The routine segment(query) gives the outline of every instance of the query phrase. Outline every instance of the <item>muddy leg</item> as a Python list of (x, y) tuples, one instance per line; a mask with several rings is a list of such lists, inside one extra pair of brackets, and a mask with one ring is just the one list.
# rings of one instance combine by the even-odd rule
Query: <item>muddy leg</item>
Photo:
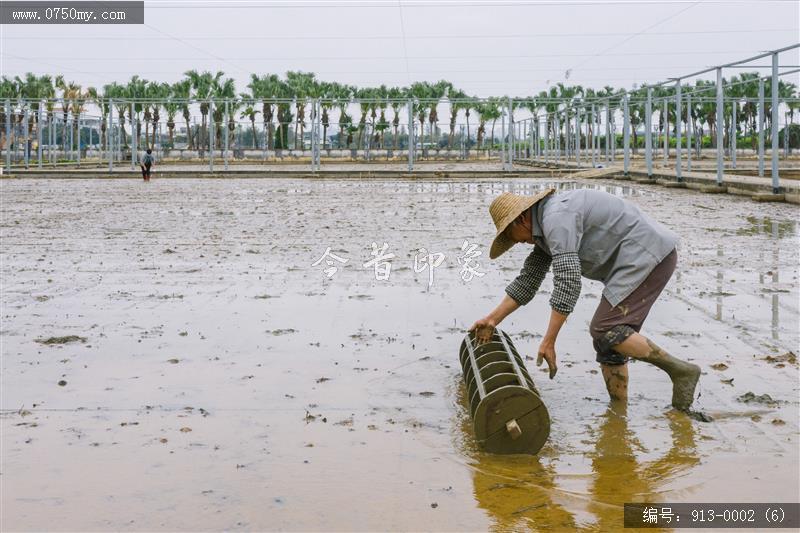
[(641, 334), (635, 333), (613, 348), (624, 355), (650, 363), (665, 371), (670, 377), (673, 383), (672, 405), (677, 409), (687, 411), (693, 402), (695, 389), (700, 375), (700, 367), (673, 357)]
[(602, 373), (610, 399), (613, 401), (627, 402), (628, 396), (628, 369), (627, 364), (619, 365), (611, 365), (601, 364)]

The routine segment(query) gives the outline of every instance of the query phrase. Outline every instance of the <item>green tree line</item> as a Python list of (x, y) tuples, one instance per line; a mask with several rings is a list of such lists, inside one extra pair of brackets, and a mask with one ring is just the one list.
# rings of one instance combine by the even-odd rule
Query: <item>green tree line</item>
[[(267, 147), (278, 149), (288, 148), (293, 130), (295, 147), (302, 142), (307, 114), (315, 112), (311, 102), (318, 99), (323, 142), (327, 142), (333, 109), (338, 111), (338, 145), (361, 147), (370, 124), (373, 145), (384, 147), (387, 131), (393, 144), (397, 142), (399, 126), (409, 111), (406, 102), (411, 101), (412, 128), (423, 138), (426, 124), (433, 130), (439, 125), (438, 104), (445, 96), (450, 100), (447, 145), (452, 149), (459, 112), (466, 116), (466, 137), (471, 140), (470, 117), (476, 121), (476, 145), (483, 148), (488, 126), (493, 143), (497, 120), (501, 118), (508, 97), (481, 98), (470, 96), (447, 81), (413, 83), (406, 87), (362, 87), (320, 80), (312, 72), (288, 71), (284, 77), (275, 74), (251, 75), (246, 91), (238, 93), (233, 79), (220, 72), (188, 70), (180, 81), (171, 84), (143, 79), (135, 75), (125, 83), (112, 82), (100, 88), (86, 87), (58, 76), (28, 74), (20, 76), (0, 78), (0, 101), (10, 100), (20, 109), (28, 109), (29, 128), (39, 125), (44, 110), (50, 116), (60, 112), (64, 123), (77, 132), (78, 118), (90, 103), (96, 105), (102, 115), (100, 139), (104, 143), (108, 116), (113, 105), (114, 120), (121, 125), (123, 147), (129, 146), (124, 124), (135, 124), (137, 138), (141, 138), (142, 130), (149, 145), (155, 145), (156, 126), (164, 116), (171, 146), (178, 119), (186, 123), (188, 149), (210, 148), (212, 135), (217, 146), (221, 146), (223, 136), (234, 134), (237, 115), (251, 124), (253, 149), (260, 146), (255, 124), (260, 114), (265, 125)], [(623, 90), (607, 86), (597, 89), (559, 84), (529, 97), (512, 99), (513, 108), (525, 108), (535, 117), (567, 111), (555, 132), (553, 122), (548, 122), (549, 134), (564, 137), (571, 111), (588, 102), (599, 102), (594, 113), (606, 113), (606, 103), (613, 113), (620, 109)], [(713, 139), (717, 134), (715, 94), (716, 83), (699, 79), (694, 85), (683, 85), (682, 91), (695, 95), (687, 116), (685, 102), (680, 117), (675, 117), (676, 106), (670, 101), (665, 121), (663, 105), (654, 107), (660, 134), (664, 124), (691, 124), (694, 131), (707, 131)], [(723, 130), (729, 133), (733, 105), (737, 106), (737, 134), (747, 135), (755, 143), (757, 120), (758, 73), (750, 72), (723, 81), (726, 95)], [(638, 146), (637, 132), (645, 122), (646, 87), (628, 91), (634, 148)], [(796, 85), (779, 80), (779, 97), (786, 102), (791, 119), (798, 108)], [(653, 87), (653, 97), (656, 102), (675, 96), (675, 86)], [(770, 97), (771, 83), (765, 84), (765, 117), (767, 128), (771, 127)], [(191, 128), (191, 102), (198, 104), (201, 120), (198, 128)], [(594, 117), (587, 107), (580, 112), (589, 121), (588, 143), (594, 135)], [(4, 105), (0, 114), (0, 131), (4, 132), (6, 110)], [(11, 119), (21, 126), (25, 115), (17, 112)], [(350, 116), (352, 103), (359, 106), (358, 118)]]

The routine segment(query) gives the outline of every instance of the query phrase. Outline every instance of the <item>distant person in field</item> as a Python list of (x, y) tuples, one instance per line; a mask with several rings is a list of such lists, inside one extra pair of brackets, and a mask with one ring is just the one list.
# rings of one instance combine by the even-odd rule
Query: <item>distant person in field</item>
[(668, 373), (673, 385), (672, 404), (677, 410), (688, 411), (693, 401), (695, 389), (701, 372), (700, 367), (674, 357), (639, 332), (651, 308), (674, 272), (677, 261), (678, 236), (650, 218), (635, 205), (609, 193), (593, 190), (574, 190), (555, 195), (553, 188), (532, 196), (503, 193), (493, 201), (489, 209), (497, 231), (488, 256), (493, 260), (518, 243), (524, 242), (534, 246), (518, 276), (505, 289), (506, 295), (495, 309), (470, 327), (480, 344), (490, 341), (496, 327), (507, 315), (531, 301), (549, 270), (553, 272), (553, 289), (550, 300), (551, 312), (548, 325), (538, 350), (537, 366), (547, 362), (552, 380), (557, 370), (555, 344), (559, 331), (581, 296), (581, 276), (604, 283), (602, 297), (589, 326), (597, 361), (600, 365), (607, 390), (612, 400), (628, 401), (628, 358), (634, 358), (651, 364)]
[(142, 160), (141, 167), (144, 181), (150, 181), (151, 173), (151, 167), (154, 162), (154, 158), (152, 154), (152, 150), (148, 148)]

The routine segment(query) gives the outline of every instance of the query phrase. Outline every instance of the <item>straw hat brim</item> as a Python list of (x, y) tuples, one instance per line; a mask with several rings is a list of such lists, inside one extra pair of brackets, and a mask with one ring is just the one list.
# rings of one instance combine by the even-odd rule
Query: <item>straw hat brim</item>
[[(510, 224), (521, 214), (541, 200), (554, 192), (554, 189), (548, 189), (536, 195), (530, 196), (513, 195), (513, 198), (507, 206), (503, 206), (504, 210), (503, 214), (497, 213), (493, 213), (492, 210), (495, 206), (490, 207), (490, 212), (495, 220), (497, 231), (496, 235), (491, 245), (489, 255), (490, 259), (495, 259), (507, 251), (516, 243), (504, 233)], [(500, 220), (496, 220), (499, 215)]]

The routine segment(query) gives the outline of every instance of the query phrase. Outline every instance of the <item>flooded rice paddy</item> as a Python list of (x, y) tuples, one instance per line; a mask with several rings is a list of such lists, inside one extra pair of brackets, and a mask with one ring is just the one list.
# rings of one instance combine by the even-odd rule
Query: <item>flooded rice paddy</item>
[[(798, 434), (798, 208), (680, 190), (561, 180), (155, 180), (147, 184), (137, 180), (15, 180), (2, 182), (2, 530), (393, 530), (620, 529), (623, 502), (798, 501)], [(552, 418), (551, 437), (538, 456), (488, 456), (475, 447), (457, 354), (466, 328), (496, 305), (530, 249), (522, 244), (492, 263), (487, 250), (494, 232), (487, 206), (499, 192), (533, 193), (545, 186), (602, 188), (627, 198), (682, 236), (678, 269), (642, 330), (667, 350), (703, 367), (696, 406), (715, 418), (703, 424), (669, 409), (671, 384), (659, 370), (641, 363), (631, 363), (631, 397), (627, 410), (610, 408), (587, 329), (603, 287), (585, 279), (581, 299), (558, 339), (559, 373), (552, 382), (530, 359), (526, 362)], [(521, 353), (534, 356), (548, 318), (549, 276), (535, 300), (502, 323)], [(464, 270), (465, 242), (479, 245), (473, 278)], [(391, 271), (365, 266), (385, 244)]]

